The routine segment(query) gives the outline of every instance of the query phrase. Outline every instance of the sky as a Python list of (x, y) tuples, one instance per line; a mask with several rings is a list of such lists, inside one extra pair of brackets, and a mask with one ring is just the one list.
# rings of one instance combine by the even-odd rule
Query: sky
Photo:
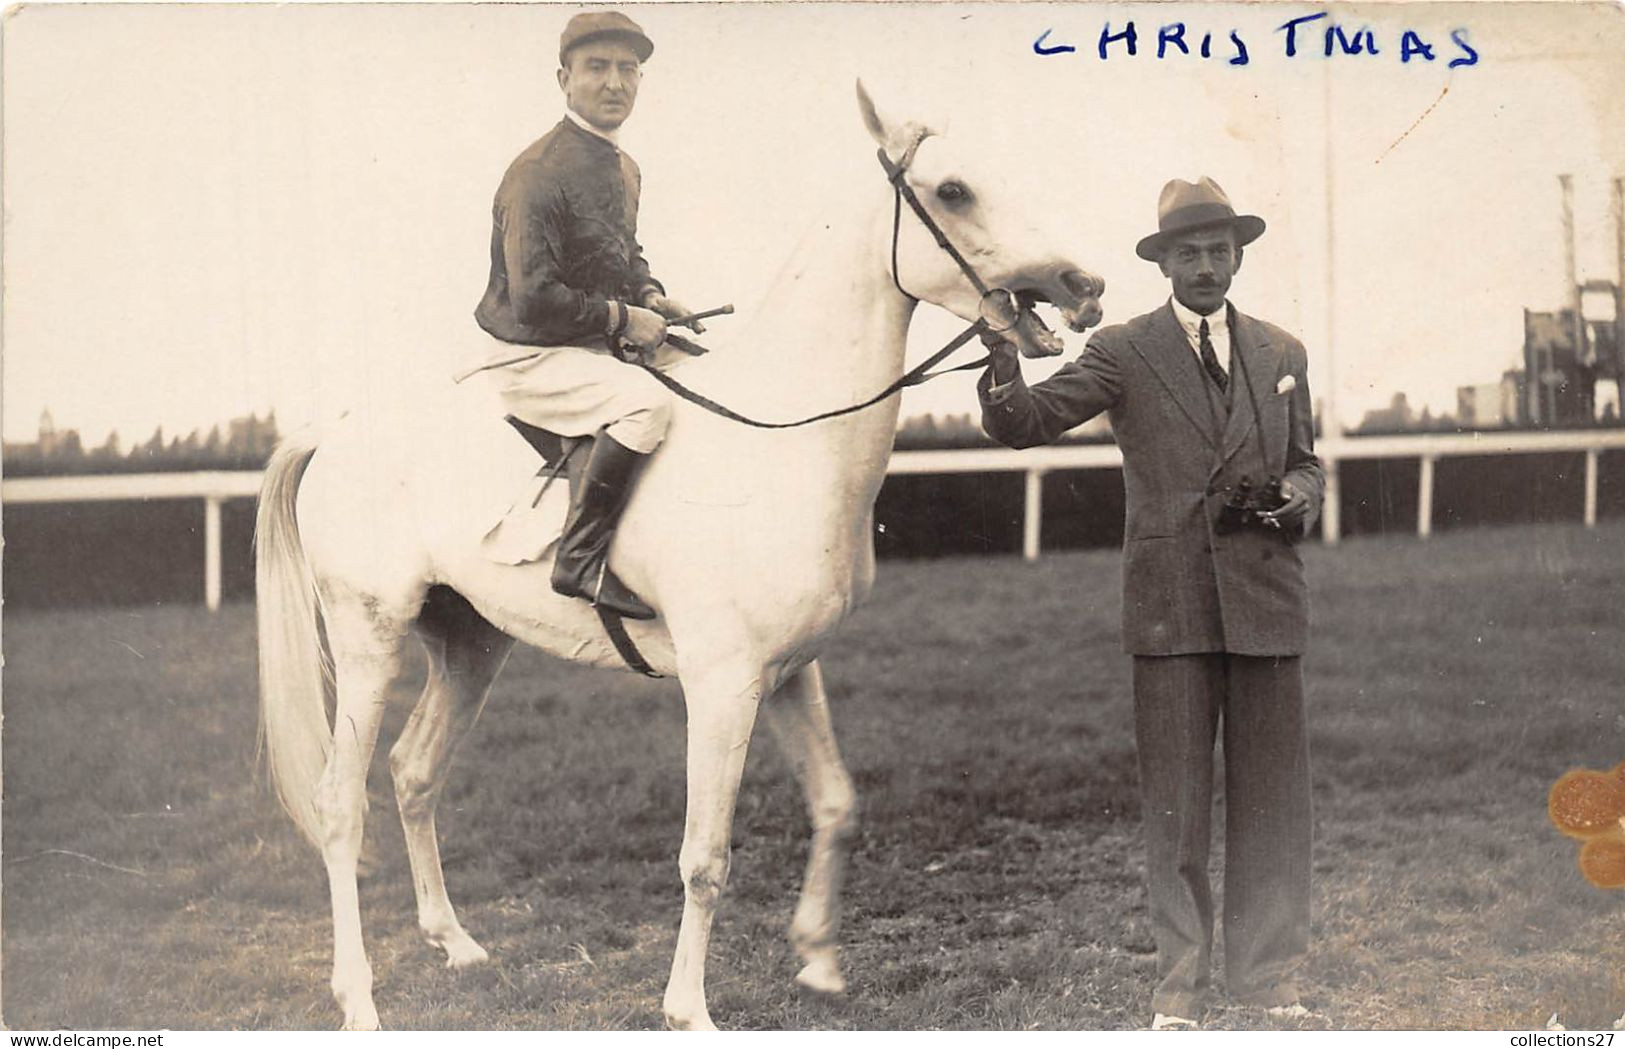
[[(816, 4), (627, 5), (657, 44), (621, 143), (644, 171), (640, 237), (658, 277), (693, 308), (735, 302), (742, 316), (715, 322), (716, 340), (751, 313), (802, 233), (881, 178), (853, 96), (860, 76), (885, 110), (922, 119), (978, 147), (1071, 255), (1107, 280), (1106, 323), (1122, 322), (1165, 301), (1167, 283), (1132, 247), (1155, 227), (1157, 191), (1168, 178), (1215, 177), (1239, 207), (1268, 220), (1231, 290), (1237, 307), (1299, 333), (1310, 351), (1312, 391), (1347, 426), (1403, 389), (1413, 405), (1453, 412), (1457, 386), (1492, 381), (1521, 362), (1522, 312), (1565, 303), (1558, 174), (1574, 175), (1579, 279), (1617, 279), (1610, 182), (1625, 169), (1625, 13), (1570, 4), (1349, 5), (1296, 31), (1297, 55), (1286, 56), (1283, 23), (1332, 9), (1303, 4)], [(7, 440), (31, 439), (43, 408), (94, 445), (114, 428), (128, 442), (274, 408), (285, 427), (331, 415), (406, 380), (443, 381), (479, 335), (470, 316), (487, 280), (491, 196), (508, 161), (561, 116), (555, 48), (570, 5), (293, 5), (219, 7), (48, 5), (10, 11), (4, 34), (4, 283), (0, 426)], [(974, 411), (970, 378), (958, 375), (907, 395), (903, 415)], [(910, 342), (921, 359), (960, 327), (940, 311), (922, 307)], [(1324, 56), (1324, 25), (1370, 29), (1379, 53)], [(1191, 53), (1157, 57), (1158, 28), (1182, 22)], [(1134, 23), (1137, 54), (1119, 39), (1099, 58), (1099, 37)], [(1406, 30), (1435, 54), (1401, 61)], [(1068, 358), (1081, 351), (1087, 336), (1068, 334)]]

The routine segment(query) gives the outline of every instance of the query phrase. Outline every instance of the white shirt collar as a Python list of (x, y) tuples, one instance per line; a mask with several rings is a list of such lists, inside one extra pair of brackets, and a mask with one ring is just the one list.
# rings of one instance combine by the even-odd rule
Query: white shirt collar
[(618, 128), (606, 131), (592, 125), (573, 110), (567, 108), (565, 114), (568, 119), (587, 132), (607, 141), (618, 148)]
[(1210, 337), (1216, 338), (1222, 335), (1228, 338), (1228, 302), (1213, 313), (1205, 316), (1197, 313), (1186, 306), (1175, 297), (1170, 297), (1169, 301), (1177, 319), (1188, 335), (1194, 342), (1199, 336), (1199, 328), (1202, 321), (1207, 320), (1209, 327)]
[(1231, 366), (1231, 343), (1228, 323), (1229, 313), (1229, 302), (1212, 314), (1204, 316), (1188, 308), (1172, 295), (1169, 301), (1177, 320), (1187, 337), (1188, 343), (1194, 353), (1200, 354), (1200, 325), (1204, 320), (1208, 323), (1210, 340), (1217, 359), (1223, 369), (1229, 373)]

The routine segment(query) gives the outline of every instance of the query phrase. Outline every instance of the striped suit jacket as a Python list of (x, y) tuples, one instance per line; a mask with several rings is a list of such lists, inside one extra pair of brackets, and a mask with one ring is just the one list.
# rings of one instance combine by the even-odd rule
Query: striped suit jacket
[(1169, 304), (1093, 335), (1084, 353), (1049, 378), (1029, 386), (1022, 379), (992, 390), (990, 369), (979, 382), (984, 428), (997, 441), (1016, 448), (1044, 444), (1105, 410), (1124, 458), (1126, 513), (1123, 570), (1123, 646), (1132, 655), (1172, 655), (1220, 651), (1253, 656), (1301, 655), (1307, 644), (1309, 605), (1303, 565), (1293, 536), (1256, 526), (1223, 536), (1213, 529), (1221, 507), (1244, 477), (1259, 485), (1269, 477), (1282, 477), (1309, 497), (1312, 509), (1304, 529), (1317, 517), (1324, 489), (1324, 471), (1313, 450), (1313, 416), (1303, 344), (1282, 329), (1231, 308), (1232, 364), (1228, 398), (1206, 378)]

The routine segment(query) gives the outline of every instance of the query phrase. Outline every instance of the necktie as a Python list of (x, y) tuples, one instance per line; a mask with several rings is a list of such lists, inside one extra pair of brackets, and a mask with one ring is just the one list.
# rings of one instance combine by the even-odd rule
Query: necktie
[(1199, 328), (1199, 354), (1201, 362), (1208, 375), (1222, 393), (1227, 390), (1227, 374), (1218, 361), (1210, 337), (1208, 320), (1202, 319)]

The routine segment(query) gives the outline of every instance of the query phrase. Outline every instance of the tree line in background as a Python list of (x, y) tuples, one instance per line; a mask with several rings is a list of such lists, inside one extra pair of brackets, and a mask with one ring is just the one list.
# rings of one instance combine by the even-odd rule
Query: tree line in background
[[(1576, 429), (1620, 426), (1622, 421), (1611, 403), (1596, 418), (1568, 417), (1554, 425), (1534, 426), (1510, 413), (1489, 419), (1469, 417), (1486, 412), (1434, 413), (1428, 408), (1414, 409), (1405, 393), (1396, 391), (1387, 407), (1366, 412), (1358, 425), (1347, 431), (1349, 436), (1368, 436), (1413, 433), (1451, 433), (1543, 429)], [(928, 415), (910, 417), (899, 426), (895, 446), (898, 450), (987, 447), (996, 445), (982, 430), (977, 418), (968, 413), (940, 417)], [(1082, 444), (1109, 443), (1113, 440), (1107, 419), (1103, 415), (1062, 436), (1061, 443)], [(1323, 433), (1317, 410), (1315, 433)]]
[[(184, 436), (166, 434), (161, 425), (145, 440), (126, 448), (115, 431), (99, 447), (87, 448), (76, 429), (57, 430), (48, 411), (42, 415), (38, 441), (4, 444), (4, 473), (9, 476), (195, 471), (202, 470), (256, 470), (264, 467), (280, 436), (274, 411), (262, 417), (255, 413), (213, 426), (206, 434), (199, 428)], [(993, 444), (969, 413), (944, 416), (922, 415), (906, 419), (897, 430), (896, 448), (903, 449), (985, 447)], [(1109, 428), (1102, 424), (1068, 436), (1069, 441), (1110, 442)]]
[[(48, 411), (42, 415), (38, 441), (4, 444), (3, 467), (8, 476), (198, 471), (203, 470), (257, 470), (264, 466), (280, 436), (273, 410), (262, 417), (255, 412), (211, 427), (206, 434), (199, 428), (184, 436), (168, 436), (161, 425), (148, 438), (126, 449), (116, 431), (96, 448), (86, 448), (76, 429), (57, 430)], [(1412, 409), (1404, 392), (1396, 393), (1387, 408), (1369, 411), (1349, 435), (1456, 432), (1532, 428), (1506, 419), (1499, 425), (1466, 425), (1450, 414)], [(894, 445), (899, 450), (951, 449), (996, 446), (970, 412), (940, 416), (928, 414), (909, 417), (899, 425)], [(1111, 443), (1112, 435), (1104, 415), (1063, 436), (1062, 443)], [(1591, 426), (1618, 426), (1621, 422), (1611, 406)], [(1583, 425), (1570, 419), (1566, 429)]]
[(57, 430), (48, 411), (42, 414), (38, 441), (4, 444), (4, 473), (9, 476), (48, 476), (55, 475), (200, 471), (205, 470), (258, 470), (265, 465), (279, 438), (274, 410), (263, 417), (254, 412), (211, 427), (206, 434), (199, 428), (184, 436), (167, 436), (159, 425), (148, 439), (125, 448), (116, 430), (99, 446), (87, 449), (76, 429)]
[(1461, 410), (1458, 415), (1447, 413), (1434, 414), (1425, 406), (1419, 411), (1414, 409), (1403, 392), (1395, 392), (1387, 407), (1368, 411), (1357, 426), (1347, 432), (1352, 436), (1389, 435), (1411, 433), (1449, 433), (1530, 430), (1613, 428), (1622, 425), (1619, 415), (1613, 403), (1605, 404), (1601, 412), (1594, 415), (1572, 413), (1550, 424), (1536, 425), (1525, 420), (1513, 411), (1484, 411), (1477, 408), (1469, 394), (1479, 392), (1480, 388), (1463, 388), (1459, 393)]

